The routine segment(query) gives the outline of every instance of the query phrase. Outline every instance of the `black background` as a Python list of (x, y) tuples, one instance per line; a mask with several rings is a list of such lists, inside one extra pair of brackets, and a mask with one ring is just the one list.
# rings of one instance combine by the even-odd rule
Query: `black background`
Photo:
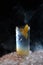
[[(16, 1), (16, 0), (6, 0), (6, 1), (5, 0), (2, 0), (0, 1), (0, 56), (4, 55), (5, 54), (15, 51), (16, 48), (16, 37), (15, 37), (15, 28), (16, 28), (16, 26), (21, 26), (24, 25), (27, 23), (30, 25), (31, 30), (30, 30), (30, 45), (31, 46), (30, 48), (32, 51), (37, 50), (34, 48), (34, 45), (36, 47), (38, 43), (38, 45), (42, 45), (43, 48), (43, 0), (29, 0), (29, 1), (27, 0), (26, 1), (22, 1), (20, 0), (20, 1)], [(25, 23), (25, 21), (24, 21), (24, 13), (25, 13), (29, 15), (29, 17), (27, 16), (27, 17), (30, 18), (28, 19), (28, 22)], [(42, 48), (39, 46), (39, 48), (37, 47), (39, 49), (39, 48)], [(27, 13), (28, 11), (30, 14)], [(30, 15), (31, 14), (31, 15)]]

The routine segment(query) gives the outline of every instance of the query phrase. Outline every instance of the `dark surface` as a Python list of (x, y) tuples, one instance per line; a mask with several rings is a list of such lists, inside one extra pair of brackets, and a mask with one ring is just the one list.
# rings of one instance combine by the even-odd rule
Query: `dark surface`
[[(40, 49), (38, 48), (42, 49), (43, 47), (43, 1), (41, 0), (42, 1), (34, 0), (36, 1), (32, 0), (33, 1), (30, 0), (29, 2), (27, 1), (23, 1), (25, 2), (21, 1), (16, 2), (15, 0), (13, 1), (8, 0), (4, 1), (0, 1), (0, 56), (2, 56), (2, 55), (10, 52), (15, 51), (16, 46), (16, 42), (15, 38), (16, 40), (15, 33), (15, 27), (18, 26), (26, 25), (24, 24), (27, 23), (29, 24), (31, 28), (30, 33), (30, 37), (31, 43), (30, 41), (31, 46), (31, 50), (33, 51), (38, 49), (36, 48)], [(26, 16), (23, 15), (26, 13)], [(35, 45), (35, 49), (34, 47)]]

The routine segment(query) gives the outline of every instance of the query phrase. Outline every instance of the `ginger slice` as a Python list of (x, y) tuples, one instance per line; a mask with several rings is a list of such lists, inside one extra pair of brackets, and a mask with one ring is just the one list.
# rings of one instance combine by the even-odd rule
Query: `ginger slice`
[(23, 36), (26, 38), (28, 37), (28, 32), (30, 28), (27, 23), (24, 28), (20, 28), (20, 30)]

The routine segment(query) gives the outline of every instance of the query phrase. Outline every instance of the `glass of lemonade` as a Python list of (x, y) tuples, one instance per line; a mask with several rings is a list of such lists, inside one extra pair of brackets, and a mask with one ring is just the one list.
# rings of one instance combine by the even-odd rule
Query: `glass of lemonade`
[(30, 28), (27, 23), (25, 26), (21, 27), (16, 27), (16, 51), (18, 55), (23, 56), (27, 56), (29, 54), (30, 46)]

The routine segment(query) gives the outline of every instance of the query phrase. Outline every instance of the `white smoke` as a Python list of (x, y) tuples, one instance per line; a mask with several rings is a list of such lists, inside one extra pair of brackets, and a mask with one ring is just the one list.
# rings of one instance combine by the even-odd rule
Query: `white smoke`
[(33, 14), (34, 16), (35, 11), (33, 11), (29, 10), (29, 11), (24, 12), (24, 23), (29, 23), (32, 18)]
[(35, 45), (34, 49), (35, 51), (40, 50), (42, 50), (43, 48), (43, 47), (40, 41), (34, 43)]

